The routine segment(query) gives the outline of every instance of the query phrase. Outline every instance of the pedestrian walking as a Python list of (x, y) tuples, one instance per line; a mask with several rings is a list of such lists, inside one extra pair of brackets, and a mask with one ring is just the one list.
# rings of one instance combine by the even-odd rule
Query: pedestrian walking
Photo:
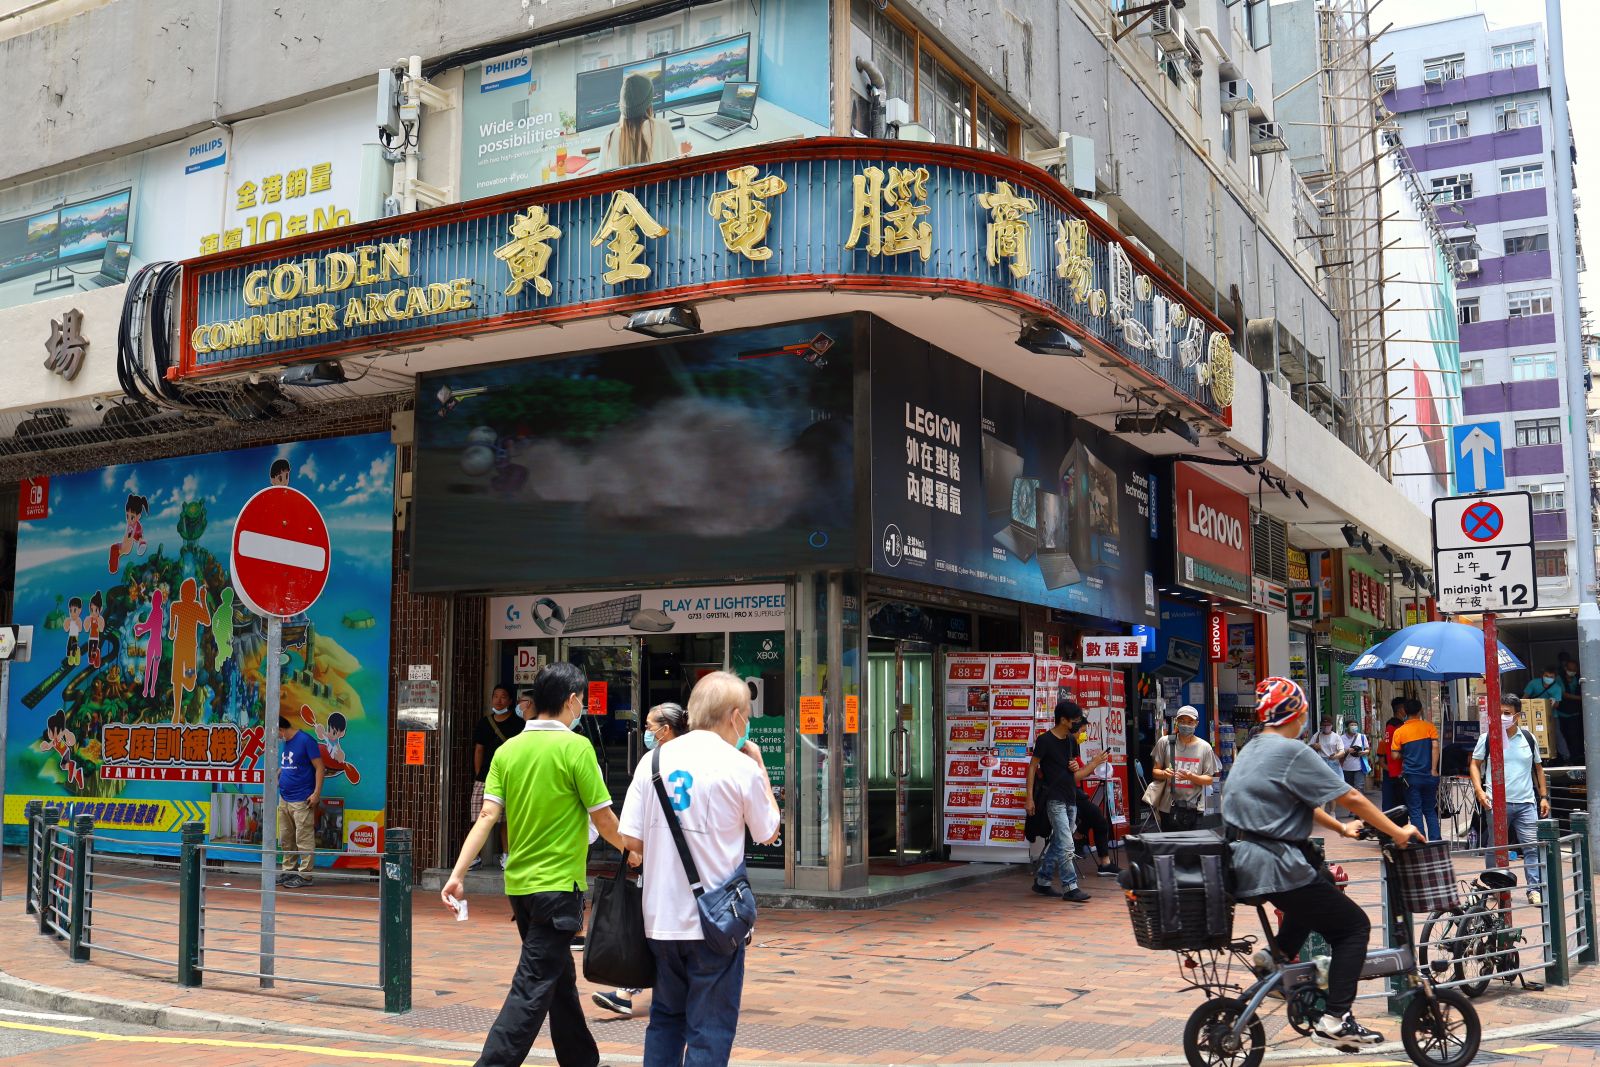
[(522, 1065), (547, 1016), (556, 1058), (561, 1067), (597, 1067), (599, 1052), (585, 1020), (570, 946), (582, 923), (590, 822), (613, 847), (626, 848), (591, 744), (572, 729), (583, 713), (588, 682), (583, 672), (571, 663), (555, 663), (542, 669), (532, 686), (536, 718), (497, 749), (486, 777), (482, 810), (440, 895), (451, 910), (466, 899), (465, 878), (471, 859), (481, 851), (503, 812), (510, 846), (504, 884), (521, 939), (520, 957), (502, 1008), (485, 1041), (477, 1067)]
[[(1345, 750), (1344, 742), (1336, 732), (1333, 718), (1324, 715), (1320, 721), (1319, 733), (1311, 739), (1311, 745), (1331, 769), (1343, 777), (1342, 767)], [(1336, 814), (1336, 804), (1330, 803), (1323, 807), (1328, 814)]]
[(1341, 765), (1344, 778), (1347, 784), (1358, 791), (1365, 793), (1368, 770), (1367, 757), (1370, 746), (1367, 738), (1360, 729), (1358, 721), (1352, 718), (1345, 721), (1342, 740), (1345, 747), (1345, 753)]
[(1027, 813), (1033, 816), (1042, 802), (1050, 822), (1051, 835), (1036, 872), (1033, 891), (1042, 895), (1056, 895), (1052, 884), (1059, 877), (1061, 899), (1078, 904), (1085, 903), (1092, 898), (1079, 887), (1074, 861), (1077, 784), (1110, 759), (1108, 752), (1103, 751), (1092, 761), (1084, 763), (1074, 724), (1083, 720), (1083, 712), (1074, 701), (1063, 699), (1056, 704), (1054, 726), (1036, 737), (1027, 773)]
[[(646, 935), (656, 962), (656, 979), (644, 1046), (643, 1067), (723, 1067), (730, 1059), (739, 1015), (745, 966), (745, 944), (724, 955), (706, 939), (698, 903), (699, 891), (716, 890), (743, 873), (746, 832), (758, 843), (770, 844), (778, 838), (781, 817), (764, 766), (737, 746), (752, 716), (747, 682), (728, 672), (716, 671), (701, 678), (692, 691), (687, 709), (688, 733), (652, 750), (638, 765), (625, 800), (621, 828), (625, 848), (643, 853), (643, 906)], [(676, 822), (699, 882), (693, 885), (672, 830)]]
[[(1076, 797), (1075, 811), (1074, 840), (1079, 830), (1083, 833), (1083, 852), (1096, 863), (1096, 873), (1102, 877), (1115, 877), (1121, 872), (1112, 855), (1113, 830), (1102, 805), (1088, 794), (1079, 779), (1074, 785)], [(1087, 737), (1087, 720), (1080, 706), (1075, 713), (1076, 717), (1069, 723), (1069, 734), (1080, 746)]]
[[(489, 709), (479, 720), (474, 729), (473, 744), (474, 783), (468, 811), (471, 819), (475, 821), (481, 812), (487, 774), (494, 755), (502, 744), (522, 729), (524, 725), (513, 712), (510, 691), (506, 686), (498, 685), (492, 689)], [(502, 821), (486, 843), (486, 852), (489, 842), (498, 838), (500, 867), (504, 871), (507, 859), (506, 825)], [(469, 869), (477, 869), (483, 864), (484, 855), (474, 857)]]
[[(1548, 787), (1538, 745), (1531, 733), (1524, 728), (1523, 718), (1517, 697), (1502, 695), (1500, 723), (1505, 735), (1503, 754), (1506, 811), (1511, 843), (1520, 844), (1526, 879), (1527, 900), (1535, 906), (1543, 903), (1541, 849), (1537, 839), (1538, 820), (1549, 817)], [(1469, 764), (1469, 774), (1480, 805), (1485, 813), (1492, 813), (1492, 801), (1486, 789), (1488, 777), (1488, 733), (1479, 736)], [(1496, 855), (1491, 850), (1485, 857), (1486, 866), (1496, 866)]]
[(1583, 730), (1583, 708), (1582, 679), (1578, 661), (1562, 652), (1560, 658), (1562, 697), (1554, 711), (1556, 734), (1567, 754), (1566, 759), (1572, 766), (1586, 766)]
[(1441, 839), (1440, 823), (1437, 811), (1437, 798), (1441, 752), (1438, 731), (1423, 715), (1423, 702), (1413, 697), (1405, 700), (1406, 721), (1395, 733), (1393, 742), (1400, 752), (1407, 794), (1406, 804), (1411, 824), (1424, 832), (1428, 840), (1436, 841)]
[(1157, 810), (1158, 820), (1164, 830), (1183, 831), (1196, 829), (1205, 808), (1205, 793), (1220, 772), (1220, 762), (1208, 742), (1197, 736), (1199, 713), (1193, 706), (1184, 705), (1174, 717), (1174, 733), (1158, 742), (1155, 750), (1153, 775), (1168, 784)]
[(284, 858), (283, 871), (275, 881), (289, 890), (313, 885), (316, 810), (320, 801), (325, 769), (318, 744), (313, 736), (292, 726), (287, 718), (280, 715), (278, 722), (280, 740), (279, 801), (277, 818), (279, 842)]

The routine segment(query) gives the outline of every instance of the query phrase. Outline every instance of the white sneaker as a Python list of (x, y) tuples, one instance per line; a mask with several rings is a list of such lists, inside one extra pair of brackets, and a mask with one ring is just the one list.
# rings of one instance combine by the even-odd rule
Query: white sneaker
[(1537, 890), (1530, 890), (1527, 895), (1529, 904), (1536, 907), (1542, 906), (1543, 902), (1542, 894)]
[(1270, 950), (1266, 948), (1258, 948), (1252, 955), (1250, 959), (1251, 969), (1258, 978), (1263, 978), (1277, 970), (1277, 964)]
[(1347, 1012), (1341, 1018), (1325, 1012), (1313, 1023), (1311, 1037), (1313, 1042), (1347, 1051), (1357, 1051), (1363, 1046), (1380, 1044), (1385, 1040), (1382, 1034), (1366, 1028), (1357, 1022), (1351, 1013)]

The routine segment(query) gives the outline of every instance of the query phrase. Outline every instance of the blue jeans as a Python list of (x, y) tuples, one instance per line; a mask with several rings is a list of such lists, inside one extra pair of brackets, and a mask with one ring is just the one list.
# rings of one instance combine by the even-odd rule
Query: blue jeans
[(1073, 858), (1075, 851), (1075, 825), (1076, 803), (1051, 799), (1046, 802), (1046, 811), (1051, 827), (1052, 833), (1036, 872), (1036, 883), (1048, 887), (1054, 878), (1059, 875), (1063, 893), (1069, 892), (1078, 887), (1077, 871)]
[(1403, 778), (1386, 775), (1382, 781), (1382, 808), (1386, 811), (1396, 807), (1405, 806), (1407, 802), (1406, 792)]
[(729, 1062), (739, 1014), (745, 965), (745, 947), (727, 957), (708, 949), (705, 940), (648, 940), (656, 962), (656, 979), (644, 1046), (643, 1067), (723, 1067)]
[(1441, 834), (1436, 802), (1439, 782), (1438, 777), (1407, 774), (1405, 778), (1407, 785), (1407, 806), (1411, 825), (1420, 829), (1431, 842), (1441, 840)]
[[(1540, 886), (1542, 879), (1542, 852), (1537, 835), (1537, 803), (1507, 803), (1506, 808), (1510, 843), (1522, 845), (1521, 851), (1527, 887), (1543, 892)], [(1485, 857), (1485, 866), (1491, 868), (1495, 866), (1495, 856), (1492, 849)]]

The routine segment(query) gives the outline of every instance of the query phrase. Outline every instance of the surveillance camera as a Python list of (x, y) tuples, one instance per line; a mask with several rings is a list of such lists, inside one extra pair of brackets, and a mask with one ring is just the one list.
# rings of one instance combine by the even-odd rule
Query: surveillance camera
[(94, 398), (91, 402), (92, 411), (99, 412), (104, 411), (105, 405), (103, 400), (99, 398)]

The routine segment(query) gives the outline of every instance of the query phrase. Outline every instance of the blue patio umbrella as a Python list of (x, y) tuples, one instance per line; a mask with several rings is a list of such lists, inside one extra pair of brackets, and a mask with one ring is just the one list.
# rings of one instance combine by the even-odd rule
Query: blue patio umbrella
[[(1482, 678), (1485, 674), (1485, 635), (1481, 630), (1464, 624), (1449, 622), (1425, 622), (1403, 628), (1362, 654), (1345, 673), (1352, 677), (1396, 680), (1441, 682), (1465, 678)], [(1526, 668), (1503, 644), (1498, 644), (1498, 670), (1505, 672)]]

